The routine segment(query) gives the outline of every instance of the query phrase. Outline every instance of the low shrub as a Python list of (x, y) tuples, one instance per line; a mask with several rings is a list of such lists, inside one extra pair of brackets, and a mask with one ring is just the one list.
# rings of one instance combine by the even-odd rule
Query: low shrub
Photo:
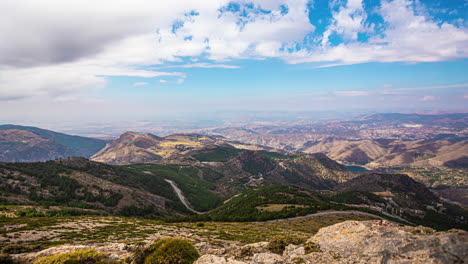
[(21, 244), (11, 244), (4, 246), (1, 251), (1, 253), (8, 254), (17, 254), (35, 251), (38, 251), (42, 249), (42, 247), (38, 245), (37, 246), (33, 246)]
[(166, 238), (157, 241), (150, 246), (136, 253), (135, 262), (139, 264), (141, 263), (148, 264), (191, 264), (200, 257), (198, 252), (191, 242), (187, 240), (183, 239), (171, 238)]
[(57, 254), (50, 256), (42, 257), (36, 260), (33, 264), (79, 264), (83, 263), (90, 264), (116, 264), (120, 262), (115, 261), (111, 260), (104, 254), (100, 253), (93, 249), (86, 250), (82, 250), (69, 253)]
[(309, 254), (315, 252), (322, 252), (321, 248), (320, 250), (320, 245), (316, 244), (313, 242), (308, 242), (304, 244), (304, 246), (305, 254)]
[(282, 254), (284, 250), (288, 245), (292, 244), (297, 245), (301, 244), (305, 242), (305, 239), (303, 238), (293, 236), (285, 235), (281, 235), (283, 236), (278, 236), (274, 237), (269, 241), (268, 248), (271, 252), (278, 254)]

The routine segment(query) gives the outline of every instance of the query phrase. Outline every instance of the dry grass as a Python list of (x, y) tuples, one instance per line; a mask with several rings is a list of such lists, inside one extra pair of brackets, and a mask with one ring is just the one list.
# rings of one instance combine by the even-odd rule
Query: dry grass
[(372, 193), (379, 196), (390, 197), (394, 197), (394, 194), (390, 192), (386, 191), (387, 192), (374, 192)]
[(159, 146), (165, 148), (173, 148), (177, 145), (182, 145), (190, 147), (198, 147), (202, 145), (201, 142), (193, 141), (164, 141), (160, 143)]
[(257, 210), (261, 212), (276, 212), (281, 211), (287, 207), (292, 208), (303, 208), (307, 207), (306, 205), (288, 204), (266, 204), (268, 205), (264, 205), (256, 207)]

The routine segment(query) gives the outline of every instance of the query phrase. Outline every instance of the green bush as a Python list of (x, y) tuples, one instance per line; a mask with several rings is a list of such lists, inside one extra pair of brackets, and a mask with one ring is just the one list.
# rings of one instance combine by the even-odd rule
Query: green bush
[(38, 251), (42, 249), (42, 247), (38, 245), (34, 246), (27, 245), (23, 244), (11, 244), (4, 246), (1, 251), (1, 253), (6, 254), (18, 254), (35, 251)]
[(322, 252), (320, 245), (316, 244), (313, 242), (308, 242), (304, 244), (304, 246), (305, 254), (309, 254), (315, 252)]
[(145, 250), (148, 254), (144, 259), (144, 264), (191, 264), (198, 259), (200, 255), (194, 246), (188, 240), (182, 239), (170, 238), (166, 238), (158, 241)]
[(108, 259), (104, 254), (100, 253), (93, 249), (89, 249), (87, 250), (82, 250), (74, 252), (69, 253), (57, 254), (50, 256), (42, 257), (36, 260), (33, 264), (79, 264), (83, 263), (90, 264), (116, 264), (120, 262)]
[(283, 236), (278, 236), (271, 238), (268, 244), (268, 249), (272, 252), (278, 254), (283, 254), (283, 252), (286, 247), (287, 246), (291, 244), (297, 245), (301, 244), (305, 242), (304, 238), (286, 235), (281, 235)]
[(291, 244), (297, 245), (301, 244), (305, 242), (305, 239), (303, 238), (293, 236), (285, 235), (281, 235), (283, 236), (278, 236), (274, 237), (269, 241), (268, 248), (271, 252), (278, 254), (282, 254), (286, 247), (287, 246)]

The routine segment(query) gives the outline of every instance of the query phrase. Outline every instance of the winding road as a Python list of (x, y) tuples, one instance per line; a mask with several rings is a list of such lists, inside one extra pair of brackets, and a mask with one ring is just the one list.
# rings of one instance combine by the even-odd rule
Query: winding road
[(200, 215), (204, 213), (202, 212), (196, 211), (196, 210), (192, 208), (189, 202), (183, 194), (179, 187), (177, 186), (175, 182), (171, 180), (165, 179), (165, 181), (169, 183), (174, 190), (180, 200), (185, 207), (192, 212)]
[[(287, 221), (307, 218), (319, 216), (330, 215), (351, 214), (368, 216), (376, 218), (387, 221), (392, 223), (399, 224), (399, 223), (394, 222), (385, 218), (373, 214), (360, 211), (324, 211), (326, 212), (321, 212), (300, 216), (290, 218), (270, 220), (268, 221), (260, 221), (266, 223), (270, 223)], [(175, 182), (171, 180), (165, 179), (165, 181), (169, 183), (177, 195), (182, 204), (190, 211), (194, 213), (200, 215), (205, 213), (197, 211), (192, 207), (187, 199), (183, 194), (181, 190), (176, 184)], [(403, 219), (402, 220), (411, 224), (411, 223)]]
[(373, 217), (393, 223), (398, 224), (400, 224), (379, 216), (369, 213), (358, 211), (325, 211), (327, 212), (322, 212), (295, 217), (282, 219), (271, 220), (267, 221), (262, 221), (264, 222), (271, 223), (276, 222), (280, 222), (292, 220), (301, 219), (312, 217), (328, 215), (347, 214), (351, 214), (369, 216)]

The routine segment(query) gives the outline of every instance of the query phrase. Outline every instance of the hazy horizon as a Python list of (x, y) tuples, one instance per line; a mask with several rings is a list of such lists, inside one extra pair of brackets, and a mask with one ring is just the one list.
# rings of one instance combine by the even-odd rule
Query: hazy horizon
[(180, 121), (247, 122), (257, 113), (271, 113), (270, 118), (307, 112), (339, 117), (382, 112), (437, 112), (466, 111), (468, 99), (468, 28), (466, 17), (468, 6), (464, 0), (445, 1), (411, 0), (275, 1), (173, 1), (169, 3), (157, 1), (123, 1), (116, 5), (113, 1), (3, 1), (0, 5), (1, 14), (0, 75), (0, 122), (39, 126), (64, 131), (68, 128), (74, 130), (91, 123), (120, 123), (168, 120)]

